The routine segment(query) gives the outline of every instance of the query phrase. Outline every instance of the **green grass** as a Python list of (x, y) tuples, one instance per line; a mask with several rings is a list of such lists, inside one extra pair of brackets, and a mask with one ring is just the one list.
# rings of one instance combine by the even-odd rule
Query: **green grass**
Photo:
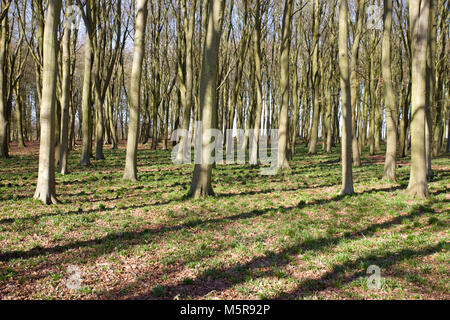
[[(192, 165), (174, 166), (170, 160), (170, 152), (141, 149), (138, 156), (139, 182), (134, 185), (122, 180), (125, 151), (105, 149), (106, 161), (96, 161), (88, 168), (78, 166), (79, 151), (71, 153), (69, 163), (70, 173), (64, 177), (57, 174), (58, 205), (46, 206), (32, 199), (37, 177), (37, 154), (16, 155), (0, 162), (0, 299), (85, 299), (107, 298), (116, 299), (136, 298), (159, 299), (232, 299), (449, 299), (449, 207), (450, 161), (447, 156), (433, 160), (435, 177), (429, 184), (431, 196), (427, 201), (414, 201), (405, 192), (409, 177), (408, 159), (401, 159), (397, 185), (381, 180), (384, 164), (376, 157), (363, 157), (363, 167), (354, 169), (355, 195), (340, 197), (341, 168), (338, 147), (332, 153), (309, 156), (303, 145), (299, 145), (289, 172), (283, 172), (276, 176), (260, 176), (260, 169), (244, 165), (216, 166), (212, 183), (217, 196), (193, 201), (186, 198), (193, 170)], [(73, 264), (81, 269), (82, 288), (73, 292), (66, 287), (67, 267)], [(367, 268), (374, 264), (381, 268), (383, 283), (381, 290), (370, 290), (367, 285)]]

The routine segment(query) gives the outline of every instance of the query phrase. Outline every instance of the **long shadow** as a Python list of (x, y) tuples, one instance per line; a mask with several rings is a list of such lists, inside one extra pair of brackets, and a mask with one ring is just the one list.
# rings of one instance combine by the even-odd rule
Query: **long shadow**
[(279, 192), (290, 192), (314, 188), (323, 188), (335, 186), (335, 184), (325, 184), (327, 185), (311, 186), (307, 185), (300, 187), (284, 189), (269, 189), (257, 191), (256, 190), (248, 191), (240, 193), (225, 193), (217, 194), (216, 197), (219, 198), (225, 198), (239, 196), (245, 196), (254, 195), (267, 194)]
[[(373, 224), (355, 232), (351, 233), (347, 233), (341, 236), (327, 237), (312, 239), (300, 242), (278, 252), (272, 251), (261, 257), (257, 257), (244, 264), (239, 263), (225, 269), (214, 269), (214, 273), (219, 274), (223, 277), (228, 274), (234, 276), (233, 281), (226, 279), (219, 283), (214, 281), (210, 282), (207, 281), (208, 274), (211, 274), (211, 269), (196, 278), (190, 286), (195, 287), (196, 297), (203, 296), (214, 290), (219, 291), (229, 288), (237, 284), (245, 281), (245, 275), (239, 273), (239, 278), (236, 278), (236, 269), (242, 270), (253, 269), (267, 265), (269, 261), (276, 263), (277, 267), (289, 264), (288, 260), (285, 259), (286, 255), (293, 255), (298, 254), (303, 251), (314, 250), (320, 251), (338, 244), (341, 240), (354, 240), (371, 235), (377, 230), (382, 229), (387, 229), (393, 226), (401, 224), (406, 220), (410, 220), (423, 215), (428, 211), (420, 208), (415, 208), (409, 215), (397, 217), (386, 222)], [(184, 290), (186, 286), (180, 283), (172, 286), (165, 287), (168, 294), (167, 298), (172, 298)], [(153, 295), (149, 293), (132, 298), (134, 299), (147, 299)], [(272, 275), (270, 271), (262, 274), (258, 274), (258, 278), (270, 275)]]
[[(104, 244), (110, 241), (121, 239), (122, 245), (124, 240), (129, 240), (128, 246), (137, 245), (139, 240), (145, 239), (149, 236), (186, 229), (190, 229), (206, 225), (251, 218), (261, 216), (272, 210), (279, 210), (285, 213), (295, 209), (301, 209), (308, 206), (321, 205), (331, 202), (342, 200), (345, 196), (338, 195), (330, 199), (321, 199), (306, 203), (300, 202), (298, 206), (284, 207), (272, 207), (261, 210), (255, 210), (237, 215), (205, 220), (192, 221), (178, 225), (172, 226), (165, 226), (158, 228), (147, 229), (139, 232), (120, 232), (112, 233), (102, 238), (82, 241), (78, 241), (63, 245), (58, 245), (53, 247), (43, 248), (39, 246), (26, 251), (16, 251), (0, 253), (0, 261), (5, 262), (14, 259), (27, 259), (33, 257), (64, 252), (68, 250), (78, 248)], [(98, 208), (83, 212), (73, 211), (68, 212), (58, 215), (69, 215), (86, 214), (105, 211)], [(364, 191), (358, 194), (396, 190), (401, 187), (394, 187), (390, 188), (378, 189)], [(59, 214), (46, 214), (38, 217), (20, 218), (22, 221), (33, 220), (48, 216), (55, 216)], [(127, 207), (129, 209), (136, 209), (150, 206), (145, 204), (143, 205)], [(12, 223), (13, 219), (2, 219), (0, 223)], [(169, 204), (167, 203), (159, 203), (155, 206)]]
[[(206, 225), (251, 218), (261, 216), (272, 210), (279, 210), (286, 213), (294, 209), (299, 208), (299, 206), (294, 206), (290, 207), (272, 207), (259, 210), (255, 210), (237, 215), (205, 220), (196, 220), (172, 226), (165, 226), (158, 228), (152, 228), (137, 232), (133, 231), (112, 233), (102, 238), (82, 241), (78, 241), (62, 245), (46, 248), (38, 247), (25, 251), (16, 251), (0, 253), (0, 261), (6, 262), (13, 259), (26, 259), (38, 256), (65, 252), (67, 250), (104, 244), (114, 240), (120, 240), (122, 245), (126, 240), (128, 246), (139, 244), (139, 241), (155, 235), (187, 229), (191, 229)], [(323, 199), (311, 202), (307, 204), (309, 206), (340, 200), (342, 196), (337, 196), (330, 199)], [(65, 214), (76, 214), (74, 211)], [(93, 209), (94, 213), (100, 209)], [(302, 209), (306, 204), (301, 204)]]
[[(303, 296), (307, 296), (332, 287), (335, 280), (339, 281), (341, 286), (347, 284), (359, 278), (367, 275), (366, 270), (358, 270), (361, 265), (375, 265), (386, 269), (403, 260), (421, 256), (427, 256), (442, 251), (447, 245), (445, 241), (442, 241), (437, 244), (432, 246), (428, 246), (420, 250), (404, 249), (398, 252), (389, 252), (381, 256), (379, 256), (372, 254), (335, 266), (332, 270), (327, 272), (317, 279), (310, 278), (305, 280), (295, 289), (290, 292), (286, 292), (272, 298), (273, 300), (282, 299), (294, 299)], [(356, 269), (359, 271), (350, 272)]]
[[(37, 216), (33, 216), (20, 218), (8, 218), (0, 219), (0, 224), (9, 224), (20, 221), (22, 222), (31, 221), (35, 222), (43, 218), (48, 217), (57, 217), (77, 215), (81, 216), (83, 215), (101, 212), (111, 211), (118, 208), (103, 208), (105, 209), (95, 208), (97, 209), (92, 209), (85, 211), (79, 211), (75, 210), (66, 212), (58, 213), (52, 213), (42, 214)], [(173, 202), (183, 201), (181, 200), (175, 200), (173, 201), (161, 202), (153, 204), (149, 204), (135, 205), (122, 208), (121, 210), (135, 209), (139, 209), (147, 207), (155, 207), (169, 204)]]

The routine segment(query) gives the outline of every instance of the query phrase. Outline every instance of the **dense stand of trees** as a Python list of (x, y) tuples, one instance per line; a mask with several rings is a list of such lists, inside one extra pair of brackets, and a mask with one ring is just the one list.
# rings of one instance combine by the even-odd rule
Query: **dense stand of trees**
[[(448, 0), (282, 0), (153, 0), (0, 0), (0, 157), (9, 157), (10, 142), (16, 141), (21, 148), (33, 141), (40, 141), (39, 175), (35, 197), (46, 203), (56, 203), (55, 170), (64, 175), (70, 171), (68, 152), (81, 145), (80, 165), (89, 165), (92, 158), (100, 161), (105, 158), (103, 148), (117, 149), (120, 140), (128, 140), (124, 177), (135, 182), (138, 178), (137, 155), (139, 142), (153, 148), (168, 149), (171, 135), (177, 129), (189, 130), (189, 136), (182, 136), (176, 159), (179, 163), (189, 158), (189, 141), (202, 140), (202, 164), (196, 164), (189, 196), (198, 197), (215, 194), (211, 183), (214, 167), (207, 147), (214, 139), (206, 133), (209, 128), (222, 130), (227, 155), (234, 153), (233, 138), (227, 130), (245, 130), (240, 147), (248, 151), (250, 165), (258, 165), (258, 141), (273, 129), (278, 129), (278, 168), (287, 170), (300, 140), (313, 155), (321, 148), (330, 153), (333, 146), (340, 145), (342, 152), (342, 194), (353, 194), (352, 167), (362, 166), (361, 155), (380, 152), (382, 143), (387, 145), (383, 179), (396, 181), (397, 160), (411, 154), (411, 170), (409, 192), (415, 197), (427, 197), (427, 181), (433, 177), (431, 159), (450, 151), (450, 130), (448, 41), (449, 37)], [(78, 12), (81, 23), (79, 27), (74, 27), (73, 19)], [(382, 15), (376, 16), (376, 7), (382, 7)], [(200, 119), (203, 126), (194, 126)]]

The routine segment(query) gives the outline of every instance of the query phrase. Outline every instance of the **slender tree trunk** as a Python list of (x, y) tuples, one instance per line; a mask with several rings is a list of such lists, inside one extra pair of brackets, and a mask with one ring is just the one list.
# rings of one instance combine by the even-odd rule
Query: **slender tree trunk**
[(313, 42), (312, 69), (313, 109), (313, 115), (310, 138), (309, 145), (309, 154), (316, 154), (317, 152), (318, 129), (319, 125), (320, 109), (320, 96), (319, 98), (320, 91), (319, 82), (320, 84), (319, 67), (319, 36), (320, 18), (321, 8), (319, 5), (319, 0), (314, 0), (313, 11), (314, 16), (313, 23)]
[[(194, 78), (193, 49), (193, 40), (195, 24), (196, 0), (190, 2), (189, 20), (186, 16), (186, 12), (185, 13), (185, 27), (186, 41), (185, 45), (186, 53), (185, 52), (186, 62), (185, 71), (186, 77), (186, 84), (184, 102), (182, 126), (182, 130), (189, 130), (191, 118), (191, 112), (193, 105)], [(178, 150), (176, 161), (180, 163), (184, 161), (185, 149), (191, 147), (184, 141), (184, 137), (182, 135), (180, 142), (180, 147)], [(183, 9), (186, 11), (186, 0), (183, 0)]]
[(255, 27), (253, 33), (253, 47), (255, 66), (255, 73), (256, 101), (256, 107), (254, 129), (252, 148), (250, 152), (250, 164), (255, 166), (258, 162), (257, 160), (258, 156), (258, 146), (261, 126), (262, 106), (263, 102), (262, 99), (262, 83), (261, 52), (260, 42), (261, 42), (261, 0), (256, 0), (256, 6)]
[[(7, 89), (6, 90), (7, 79), (6, 75), (7, 65), (7, 53), (8, 21), (8, 17), (5, 17), (1, 22), (0, 49), (0, 157), (5, 158), (9, 157), (9, 147), (8, 130), (7, 130), (9, 121), (8, 116)], [(2, 0), (2, 12), (7, 4), (6, 0)], [(6, 10), (6, 15), (8, 14), (8, 10)]]
[(430, 0), (430, 4), (429, 33), (427, 49), (427, 97), (426, 120), (426, 127), (425, 131), (426, 137), (426, 155), (427, 177), (430, 181), (433, 177), (432, 164), (432, 151), (433, 129), (433, 115), (436, 111), (436, 98), (435, 94), (436, 82), (435, 54), (436, 50), (436, 38), (437, 28), (436, 24), (437, 16), (437, 0)]
[[(65, 176), (67, 169), (68, 147), (69, 137), (69, 112), (70, 80), (70, 44), (71, 32), (70, 25), (67, 21), (68, 21), (68, 17), (66, 15), (64, 33), (63, 37), (62, 46), (63, 53), (62, 54), (62, 89), (61, 106), (62, 110), (61, 129), (60, 151), (59, 158), (59, 163), (58, 172)], [(68, 12), (67, 8), (71, 5), (71, 1), (66, 1), (66, 12)]]
[(129, 95), (130, 99), (130, 115), (128, 137), (127, 145), (126, 162), (124, 176), (125, 180), (137, 181), (137, 151), (138, 143), (139, 125), (140, 103), (140, 96), (142, 72), (142, 66), (145, 48), (145, 35), (147, 16), (147, 0), (137, 0), (137, 10), (135, 30), (134, 51), (133, 63), (131, 77), (130, 91)]
[(448, 30), (445, 26), (448, 14), (448, 12), (441, 0), (440, 3), (441, 10), (440, 11), (440, 24), (439, 28), (441, 30), (438, 40), (438, 47), (440, 48), (437, 66), (436, 67), (436, 87), (435, 92), (436, 102), (436, 111), (434, 119), (433, 148), (433, 156), (437, 157), (441, 152), (441, 147), (442, 143), (441, 138), (445, 130), (445, 121), (443, 121), (443, 113), (446, 113), (444, 108), (445, 104), (445, 82), (446, 54), (448, 35)]
[(341, 93), (342, 115), (342, 187), (341, 194), (353, 194), (352, 161), (352, 113), (350, 80), (348, 54), (347, 46), (348, 42), (348, 0), (339, 0), (340, 11), (339, 12), (339, 57), (340, 79)]
[(410, 15), (412, 30), (412, 48), (413, 52), (412, 67), (412, 92), (411, 137), (411, 169), (408, 190), (411, 195), (416, 198), (424, 198), (428, 196), (425, 141), (426, 137), (425, 132), (426, 110), (427, 106), (426, 91), (426, 74), (427, 46), (429, 34), (430, 0), (410, 0)]
[(358, 0), (357, 3), (358, 7), (357, 16), (357, 27), (355, 33), (354, 41), (352, 46), (351, 67), (351, 79), (350, 77), (351, 85), (352, 121), (352, 146), (353, 164), (356, 168), (361, 166), (361, 161), (357, 137), (356, 111), (358, 107), (360, 101), (359, 92), (360, 83), (358, 78), (357, 69), (359, 54), (360, 41), (362, 32), (363, 19), (364, 15), (364, 0)]
[(54, 159), (55, 149), (55, 114), (56, 92), (57, 66), (57, 47), (58, 43), (57, 36), (58, 27), (60, 19), (61, 5), (61, 0), (48, 0), (48, 6), (44, 34), (43, 75), (43, 87), (41, 113), (41, 133), (39, 159), (39, 170), (37, 186), (34, 198), (40, 200), (45, 204), (56, 203), (55, 174), (55, 163)]
[(382, 46), (382, 69), (384, 84), (384, 96), (386, 113), (387, 135), (387, 145), (384, 169), (384, 174), (383, 178), (387, 180), (396, 181), (396, 164), (397, 142), (397, 111), (396, 104), (392, 82), (391, 67), (391, 41), (392, 19), (392, 10), (393, 4), (392, 0), (384, 0), (384, 30)]
[(24, 131), (23, 124), (23, 112), (24, 102), (22, 96), (23, 94), (21, 85), (21, 81), (19, 80), (16, 86), (15, 92), (16, 102), (16, 114), (17, 134), (18, 146), (21, 147), (25, 147)]
[[(91, 130), (90, 126), (91, 122), (91, 98), (92, 76), (91, 70), (92, 68), (92, 48), (91, 46), (89, 32), (86, 32), (86, 40), (84, 48), (85, 59), (84, 64), (84, 76), (82, 96), (82, 147), (80, 164), (86, 166), (90, 165), (91, 146), (92, 142), (91, 137)], [(87, 15), (90, 15), (90, 8), (92, 0), (89, 0), (86, 5), (86, 9)]]
[(282, 43), (280, 48), (281, 56), (280, 64), (281, 66), (280, 82), (281, 98), (282, 100), (279, 115), (279, 130), (278, 153), (278, 169), (290, 169), (290, 167), (287, 158), (287, 153), (288, 129), (289, 93), (290, 88), (289, 83), (289, 60), (291, 36), (291, 30), (293, 6), (293, 0), (286, 0), (283, 17), (282, 36)]

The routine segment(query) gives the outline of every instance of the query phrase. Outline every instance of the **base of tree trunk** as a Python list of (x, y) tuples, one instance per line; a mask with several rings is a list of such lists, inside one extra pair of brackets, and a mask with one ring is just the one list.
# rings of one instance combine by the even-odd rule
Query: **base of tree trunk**
[(137, 174), (133, 172), (127, 172), (127, 171), (124, 173), (123, 180), (130, 181), (134, 183), (137, 182), (138, 178), (137, 180)]
[(62, 175), (64, 176), (65, 175), (68, 173), (67, 166), (66, 164), (65, 166), (59, 165), (57, 172)]
[(353, 185), (351, 185), (343, 187), (339, 193), (339, 196), (350, 195), (354, 194), (354, 190)]
[(415, 183), (411, 185), (410, 185), (407, 190), (407, 193), (414, 198), (421, 199), (425, 199), (429, 197), (428, 187), (426, 183)]
[(393, 182), (397, 182), (397, 178), (395, 173), (387, 173), (385, 172), (382, 179), (388, 181)]
[(88, 166), (90, 165), (90, 161), (89, 156), (83, 156), (81, 160), (80, 161), (80, 165), (83, 166)]
[(278, 164), (278, 169), (281, 170), (291, 170), (291, 168), (287, 159), (286, 159), (280, 164)]
[(58, 201), (55, 194), (51, 194), (53, 193), (49, 191), (51, 190), (42, 190), (42, 191), (38, 189), (35, 194), (34, 197), (35, 200), (40, 200), (43, 204), (48, 205), (53, 204), (57, 204), (58, 202)]
[(215, 196), (215, 194), (211, 186), (199, 186), (193, 190), (192, 187), (188, 194), (188, 198), (191, 198), (198, 199), (210, 196)]
[(396, 171), (395, 165), (394, 167), (388, 167), (384, 169), (383, 181), (384, 180), (385, 180), (393, 182), (397, 182)]
[(434, 174), (432, 170), (430, 169), (428, 169), (427, 172), (427, 179), (428, 181), (432, 181), (433, 177), (434, 179)]

